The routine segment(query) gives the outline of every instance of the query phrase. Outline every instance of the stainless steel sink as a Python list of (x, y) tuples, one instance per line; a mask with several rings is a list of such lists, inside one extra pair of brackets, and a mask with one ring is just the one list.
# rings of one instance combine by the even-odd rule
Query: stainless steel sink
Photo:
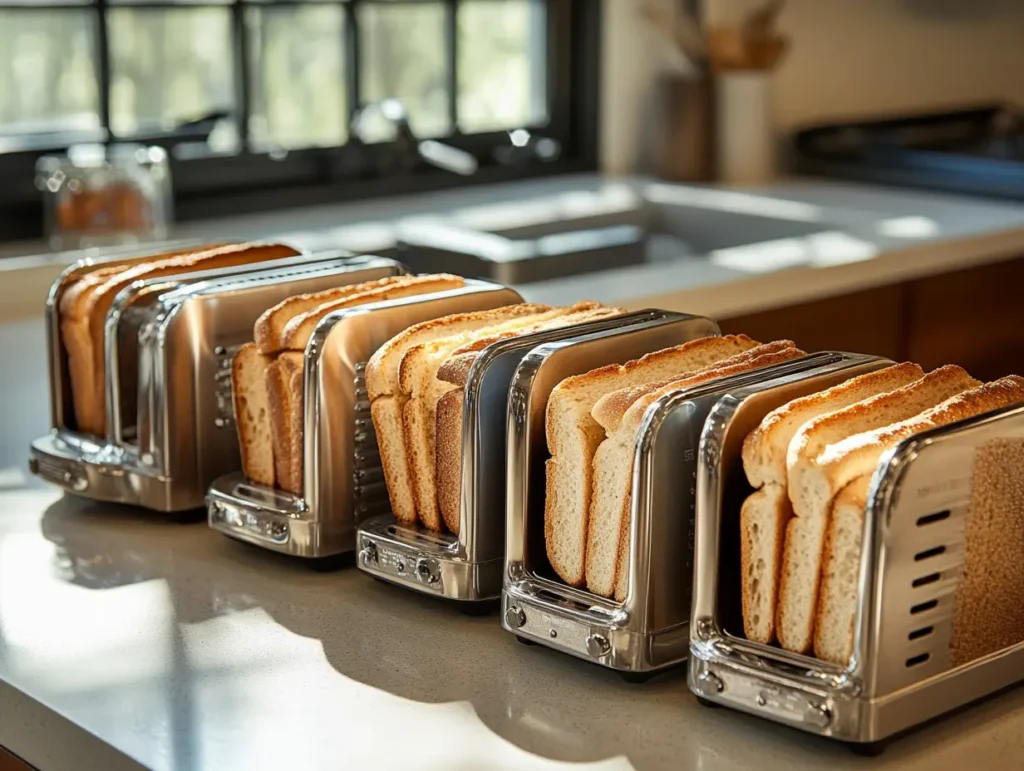
[(513, 284), (523, 284), (587, 272), (706, 255), (747, 245), (804, 237), (828, 230), (817, 206), (741, 193), (654, 183), (643, 186), (609, 184), (596, 191), (577, 191), (535, 200), (476, 207), (445, 216), (413, 219), (398, 224), (396, 256), (416, 271), (446, 271)]

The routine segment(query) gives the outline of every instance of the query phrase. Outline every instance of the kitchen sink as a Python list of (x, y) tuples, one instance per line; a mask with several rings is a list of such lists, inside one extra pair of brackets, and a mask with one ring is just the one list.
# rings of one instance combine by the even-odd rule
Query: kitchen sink
[(400, 222), (397, 231), (397, 257), (415, 271), (444, 271), (511, 284), (523, 284), (583, 273), (723, 253), (749, 245), (797, 240), (829, 230), (816, 205), (735, 192), (657, 183), (642, 185), (610, 183), (597, 190), (575, 191), (532, 200), (501, 203), (464, 209), (445, 216), (415, 218)]

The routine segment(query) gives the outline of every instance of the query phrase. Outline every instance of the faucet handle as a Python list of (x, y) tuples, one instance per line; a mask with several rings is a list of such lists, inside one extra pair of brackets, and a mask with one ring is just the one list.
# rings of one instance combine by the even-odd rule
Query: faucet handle
[(501, 146), (495, 149), (494, 156), (497, 161), (503, 164), (513, 166), (522, 166), (533, 160), (539, 160), (543, 162), (550, 162), (556, 160), (560, 157), (562, 149), (560, 142), (554, 139), (534, 134), (523, 128), (508, 131), (509, 144)]

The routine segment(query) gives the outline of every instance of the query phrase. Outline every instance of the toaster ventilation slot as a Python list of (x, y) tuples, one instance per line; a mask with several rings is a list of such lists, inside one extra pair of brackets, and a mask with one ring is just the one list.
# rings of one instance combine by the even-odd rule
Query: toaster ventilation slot
[(938, 604), (938, 599), (933, 599), (918, 604), (911, 607), (910, 611), (911, 615), (916, 615), (935, 608)]
[(921, 561), (944, 554), (946, 551), (946, 546), (938, 546), (915, 554), (914, 559), (917, 562)]
[(922, 653), (906, 660), (905, 665), (907, 668), (911, 668), (927, 662), (930, 658), (930, 653)]
[(355, 370), (354, 389), (355, 403), (354, 408), (353, 459), (352, 469), (353, 481), (353, 500), (357, 519), (362, 520), (368, 517), (388, 512), (390, 508), (389, 499), (370, 409), (370, 403), (365, 378), (366, 362), (356, 364)]
[(936, 572), (913, 580), (912, 583), (912, 587), (916, 588), (930, 584), (939, 581), (941, 577), (941, 573)]
[(917, 527), (922, 527), (948, 519), (950, 516), (950, 510), (945, 510), (932, 514), (931, 514), (918, 518), (917, 523)]
[(935, 627), (931, 626), (921, 628), (911, 631), (908, 635), (908, 640), (913, 641), (927, 636), (933, 633)]

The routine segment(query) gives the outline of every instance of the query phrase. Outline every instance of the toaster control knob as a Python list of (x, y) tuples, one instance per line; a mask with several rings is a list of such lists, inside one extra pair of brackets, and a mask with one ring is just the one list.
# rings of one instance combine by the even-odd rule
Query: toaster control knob
[(607, 655), (610, 651), (610, 646), (609, 642), (605, 636), (598, 634), (592, 634), (587, 639), (586, 644), (588, 653), (595, 658), (599, 658)]
[(505, 619), (506, 623), (509, 627), (514, 629), (522, 627), (526, 621), (525, 615), (522, 609), (516, 606), (510, 606), (505, 613)]
[(431, 559), (424, 557), (418, 559), (416, 568), (417, 576), (422, 582), (430, 584), (436, 583), (440, 579), (439, 570), (439, 566), (436, 560)]
[(360, 552), (360, 559), (363, 564), (369, 566), (378, 564), (378, 553), (376, 545), (372, 542), (367, 541)]

